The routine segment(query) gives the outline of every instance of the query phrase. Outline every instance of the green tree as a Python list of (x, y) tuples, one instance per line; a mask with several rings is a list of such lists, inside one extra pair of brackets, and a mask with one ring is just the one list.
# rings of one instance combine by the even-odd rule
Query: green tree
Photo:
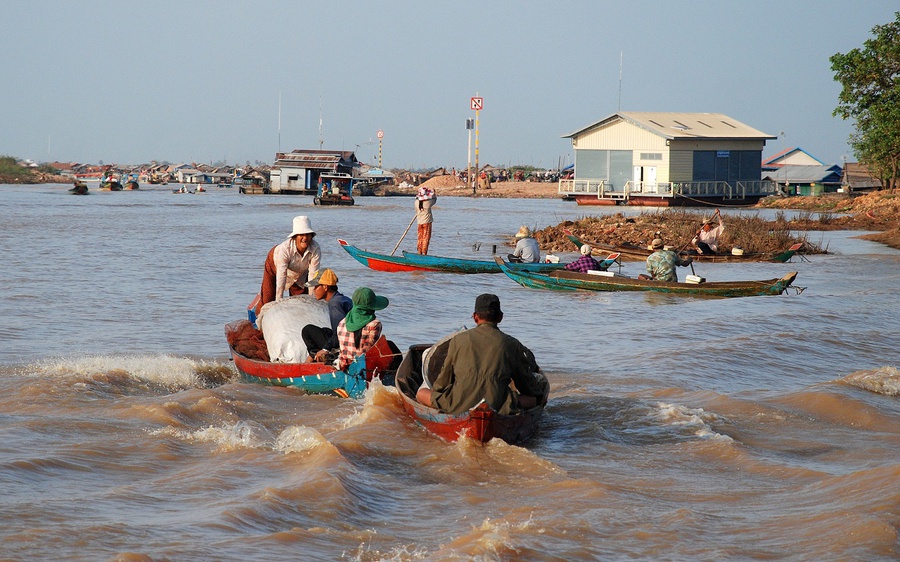
[(884, 187), (890, 189), (900, 187), (900, 12), (896, 12), (894, 22), (876, 26), (872, 30), (874, 37), (866, 41), (862, 48), (854, 49), (845, 54), (837, 53), (829, 59), (837, 81), (841, 83), (843, 88), (839, 96), (839, 105), (832, 114), (843, 119), (855, 119), (855, 130), (849, 140), (859, 161), (867, 166), (881, 180)]

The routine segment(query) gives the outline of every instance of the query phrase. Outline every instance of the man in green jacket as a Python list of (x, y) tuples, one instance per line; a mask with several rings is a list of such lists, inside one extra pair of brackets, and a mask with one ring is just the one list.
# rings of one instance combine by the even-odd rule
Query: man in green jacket
[(492, 294), (481, 294), (476, 298), (473, 318), (477, 327), (459, 333), (450, 340), (446, 359), (430, 390), (424, 386), (417, 392), (417, 401), (449, 414), (459, 414), (475, 406), (483, 400), (501, 414), (508, 415), (546, 403), (550, 388), (544, 377), (532, 373), (541, 372), (535, 361), (533, 353), (516, 339), (500, 331), (497, 325), (503, 318), (499, 297)]

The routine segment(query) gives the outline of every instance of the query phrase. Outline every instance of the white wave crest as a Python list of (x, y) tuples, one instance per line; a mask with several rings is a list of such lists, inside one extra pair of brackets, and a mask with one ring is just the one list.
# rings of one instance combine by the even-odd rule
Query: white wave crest
[(875, 393), (891, 396), (900, 396), (900, 370), (894, 367), (888, 366), (876, 369), (859, 371), (851, 374), (843, 379), (847, 383)]
[(275, 441), (274, 446), (276, 450), (286, 454), (291, 453), (308, 451), (329, 444), (326, 438), (318, 431), (312, 428), (301, 426), (294, 426), (286, 429), (279, 435)]
[(136, 356), (88, 356), (76, 358), (54, 359), (45, 361), (38, 365), (35, 374), (43, 377), (76, 378), (115, 373), (126, 374), (136, 379), (172, 387), (186, 388), (199, 386), (201, 382), (197, 374), (199, 368), (205, 367), (205, 363), (186, 358), (166, 355), (140, 355)]
[(722, 420), (720, 416), (700, 408), (691, 408), (681, 405), (658, 402), (656, 416), (658, 420), (669, 425), (680, 426), (693, 432), (695, 436), (705, 439), (711, 439), (732, 442), (732, 438), (714, 431), (710, 424)]

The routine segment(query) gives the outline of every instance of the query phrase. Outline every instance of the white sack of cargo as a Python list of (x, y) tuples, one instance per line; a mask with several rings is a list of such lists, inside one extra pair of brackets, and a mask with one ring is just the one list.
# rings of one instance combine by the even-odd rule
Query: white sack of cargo
[(326, 301), (320, 301), (309, 295), (299, 295), (268, 303), (262, 307), (257, 323), (263, 334), (271, 362), (297, 363), (306, 361), (308, 353), (302, 338), (302, 329), (308, 324), (324, 327), (330, 327), (330, 320)]

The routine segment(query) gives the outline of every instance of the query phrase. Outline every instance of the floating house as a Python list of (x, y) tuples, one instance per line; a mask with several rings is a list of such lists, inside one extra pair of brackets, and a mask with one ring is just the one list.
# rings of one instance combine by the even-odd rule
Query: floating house
[(289, 153), (276, 153), (276, 158), (270, 173), (270, 179), (269, 192), (275, 194), (287, 194), (316, 195), (319, 178), (322, 174), (338, 174), (352, 176), (353, 170), (360, 165), (353, 151), (305, 150), (295, 150)]
[(744, 205), (756, 203), (760, 198), (776, 193), (775, 183), (761, 178), (762, 154), (766, 141), (778, 138), (754, 129), (724, 114), (702, 113), (620, 112), (563, 136), (571, 140), (574, 153), (574, 178), (559, 181), (559, 193), (583, 205), (611, 205), (620, 204), (652, 206), (726, 205)]

